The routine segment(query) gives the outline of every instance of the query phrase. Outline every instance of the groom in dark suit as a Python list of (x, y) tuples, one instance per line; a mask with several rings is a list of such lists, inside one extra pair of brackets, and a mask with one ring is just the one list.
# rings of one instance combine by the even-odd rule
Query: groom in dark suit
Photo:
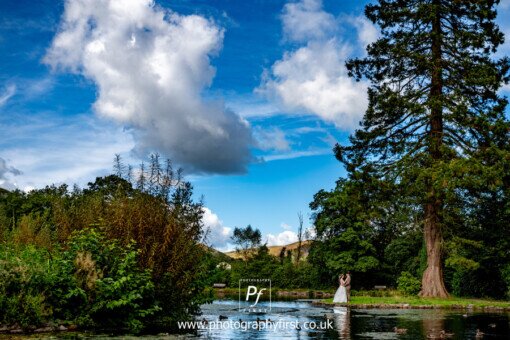
[(351, 275), (350, 271), (348, 271), (346, 277), (344, 281), (344, 285), (346, 289), (347, 301), (348, 302), (350, 302), (350, 298), (351, 282)]

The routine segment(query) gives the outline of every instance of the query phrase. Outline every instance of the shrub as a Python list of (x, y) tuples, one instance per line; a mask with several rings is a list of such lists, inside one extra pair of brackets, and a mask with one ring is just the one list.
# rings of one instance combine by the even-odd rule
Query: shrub
[(46, 250), (40, 249), (33, 246), (17, 246), (2, 244), (0, 250), (0, 324), (18, 324), (23, 327), (31, 325), (38, 325), (46, 321), (51, 315), (51, 309), (48, 303), (46, 292), (50, 292), (55, 279), (55, 275), (50, 255)]
[(403, 271), (397, 281), (397, 287), (400, 292), (406, 295), (416, 295), (420, 292), (421, 286), (421, 282), (409, 272)]
[(142, 321), (155, 314), (160, 309), (155, 302), (155, 289), (150, 270), (141, 270), (137, 262), (138, 253), (133, 243), (121, 247), (118, 242), (108, 239), (100, 232), (92, 227), (73, 233), (65, 251), (55, 251), (51, 253), (47, 250), (30, 245), (0, 245), (0, 324), (18, 324), (23, 327), (38, 326), (46, 322), (58, 319), (77, 322), (84, 327), (105, 328), (138, 332), (142, 330)]
[(47, 306), (44, 301), (44, 297), (42, 294), (36, 295), (19, 294), (19, 295), (8, 296), (4, 297), (2, 309), (4, 310), (4, 322), (7, 324), (19, 324), (22, 328), (26, 328), (32, 325), (39, 325), (44, 321), (45, 313)]
[(200, 244), (204, 235), (202, 219), (203, 206), (201, 201), (195, 203), (191, 184), (183, 180), (180, 170), (174, 171), (169, 160), (162, 166), (158, 155), (152, 155), (148, 170), (142, 166), (135, 184), (129, 173), (122, 174), (122, 165), (117, 157), (117, 175), (98, 178), (85, 189), (52, 186), (26, 193), (19, 191), (8, 192), (0, 189), (0, 324), (21, 320), (30, 325), (60, 320), (77, 323), (85, 327), (139, 331), (143, 323), (152, 329), (159, 326), (166, 332), (179, 320), (188, 319), (199, 310), (201, 304), (211, 299), (211, 295), (203, 293), (208, 281), (205, 259), (206, 252)]
[(141, 331), (143, 327), (143, 321), (161, 309), (155, 304), (154, 293), (155, 287), (149, 270), (141, 270), (137, 262), (138, 253), (133, 242), (123, 247), (113, 240), (109, 240), (98, 230), (93, 228), (75, 232), (72, 236), (66, 258), (73, 261), (74, 265), (73, 272), (78, 287), (70, 293), (76, 296), (85, 295), (87, 304), (82, 307), (79, 319), (84, 327), (89, 323), (99, 328), (126, 329), (135, 333)]

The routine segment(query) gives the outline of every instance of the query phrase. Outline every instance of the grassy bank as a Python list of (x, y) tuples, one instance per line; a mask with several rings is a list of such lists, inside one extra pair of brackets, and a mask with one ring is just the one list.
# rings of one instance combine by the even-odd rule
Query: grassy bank
[[(408, 305), (411, 307), (430, 306), (442, 308), (479, 308), (492, 307), (510, 309), (510, 301), (503, 301), (479, 299), (461, 298), (453, 297), (445, 299), (437, 298), (422, 298), (415, 296), (397, 296), (374, 297), (372, 296), (352, 296), (350, 303), (350, 305), (380, 305), (380, 307), (386, 307)], [(322, 303), (334, 305), (332, 298), (321, 300)]]
[[(311, 298), (326, 298), (334, 295), (334, 289), (317, 290), (305, 288), (288, 289), (278, 288), (271, 288), (271, 293), (273, 298), (286, 297)], [(246, 288), (242, 288), (240, 293), (239, 288), (227, 287), (226, 288), (214, 289), (213, 294), (215, 298), (238, 298), (239, 294), (242, 296), (246, 296)], [(264, 296), (261, 297), (264, 299)]]
[[(353, 291), (349, 305), (355, 307), (388, 308), (423, 308), (427, 307), (451, 309), (460, 308), (501, 308), (510, 311), (510, 301), (495, 300), (487, 299), (466, 298), (452, 297), (444, 299), (438, 298), (423, 298), (416, 296), (409, 296), (401, 295), (397, 290), (385, 290), (383, 291)], [(333, 301), (334, 290), (292, 289), (287, 289), (273, 288), (272, 293), (273, 299), (291, 297), (320, 299), (316, 304), (333, 305), (337, 305)], [(239, 295), (239, 288), (225, 288), (215, 290), (214, 294), (216, 298), (237, 298)], [(241, 289), (241, 294), (243, 297), (246, 293), (246, 289)], [(381, 296), (373, 296), (378, 293)], [(337, 304), (341, 306), (347, 304)]]

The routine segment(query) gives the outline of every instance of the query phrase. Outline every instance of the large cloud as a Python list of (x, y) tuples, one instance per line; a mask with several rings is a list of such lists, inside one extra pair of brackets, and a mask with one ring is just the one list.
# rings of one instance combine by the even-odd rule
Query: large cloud
[(206, 242), (213, 247), (218, 249), (227, 249), (229, 245), (228, 246), (232, 232), (231, 228), (229, 228), (223, 225), (223, 221), (214, 213), (208, 208), (204, 206), (203, 210), (204, 214), (202, 220), (207, 233), (207, 237)]
[[(290, 3), (285, 6), (282, 17), (285, 37), (292, 42), (300, 44), (299, 48), (285, 52), (282, 59), (274, 63), (270, 70), (265, 74), (258, 91), (278, 103), (285, 110), (297, 113), (314, 114), (326, 121), (332, 122), (339, 128), (348, 130), (356, 127), (367, 106), (367, 83), (355, 81), (346, 74), (345, 62), (356, 50), (362, 50), (364, 46), (376, 37), (376, 30), (366, 19), (355, 17), (336, 18), (322, 9), (322, 2), (318, 0), (303, 0), (296, 3)], [(352, 29), (356, 29), (358, 42), (355, 47), (340, 38), (341, 29), (339, 21)]]
[(190, 171), (199, 172), (224, 173), (244, 172), (247, 164), (251, 159), (249, 148), (252, 142), (250, 127), (238, 115), (226, 109), (222, 102), (204, 101), (200, 94), (210, 85), (216, 70), (210, 65), (210, 58), (222, 47), (223, 31), (211, 21), (197, 15), (180, 15), (156, 6), (152, 0), (67, 0), (59, 32), (54, 39), (44, 61), (52, 67), (83, 75), (93, 81), (97, 85), (98, 95), (94, 108), (99, 115), (110, 118), (132, 128), (137, 143), (136, 150), (142, 153), (152, 150), (160, 151)]
[(14, 184), (12, 180), (12, 176), (16, 176), (21, 174), (21, 171), (7, 164), (6, 160), (0, 157), (0, 188), (2, 188), (10, 190), (16, 189), (16, 185)]

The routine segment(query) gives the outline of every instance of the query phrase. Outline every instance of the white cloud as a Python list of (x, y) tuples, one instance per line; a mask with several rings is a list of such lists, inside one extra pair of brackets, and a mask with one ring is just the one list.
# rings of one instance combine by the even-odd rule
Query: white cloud
[(280, 246), (285, 245), (296, 242), (298, 241), (298, 237), (296, 233), (292, 231), (288, 230), (287, 230), (275, 235), (274, 235), (270, 233), (266, 235), (267, 241), (267, 245), (270, 246)]
[(16, 94), (16, 86), (11, 84), (12, 85), (7, 86), (3, 92), (3, 93), (0, 94), (0, 107), (1, 107), (6, 104), (9, 99)]
[(321, 39), (334, 32), (337, 28), (334, 16), (322, 10), (322, 0), (302, 0), (302, 1), (286, 4), (283, 10), (282, 21), (284, 34), (288, 40), (299, 42), (305, 42), (311, 39)]
[(263, 129), (259, 127), (255, 129), (254, 134), (255, 140), (256, 138), (258, 148), (265, 151), (270, 150), (282, 151), (286, 151), (290, 150), (290, 144), (286, 137), (285, 133), (281, 129), (274, 127), (267, 129)]
[[(302, 46), (295, 50), (285, 52), (281, 60), (277, 61), (263, 76), (262, 83), (256, 91), (264, 95), (281, 106), (283, 110), (304, 114), (314, 114), (326, 121), (334, 123), (337, 127), (346, 130), (356, 128), (368, 104), (367, 91), (368, 84), (363, 81), (357, 82), (348, 76), (345, 66), (346, 60), (355, 52), (362, 49), (377, 37), (377, 30), (365, 19), (348, 17), (343, 19), (343, 24), (355, 27), (358, 33), (358, 46), (353, 46), (339, 38), (339, 29), (334, 29), (330, 26), (336, 23), (329, 14), (323, 11), (321, 1), (303, 1), (286, 5), (282, 19), (286, 35), (296, 41), (301, 42)], [(299, 8), (299, 19), (314, 31), (303, 34), (293, 11), (288, 10), (290, 5)], [(316, 24), (318, 16), (323, 18), (324, 25)]]
[(16, 177), (15, 186), (23, 190), (29, 190), (33, 188), (41, 188), (47, 185), (65, 183), (71, 185), (75, 183), (82, 186), (91, 181), (96, 177), (111, 173), (114, 153), (124, 154), (126, 163), (132, 163), (134, 159), (129, 159), (129, 153), (134, 144), (131, 134), (118, 127), (87, 116), (59, 117), (41, 114), (37, 116), (25, 117), (23, 125), (17, 125), (14, 118), (7, 123), (0, 122), (0, 129), (11, 131), (9, 135), (2, 139), (0, 146), (3, 156), (24, 173)]
[(272, 154), (263, 156), (263, 160), (267, 162), (274, 161), (292, 159), (304, 157), (318, 156), (325, 155), (331, 155), (331, 148), (324, 148), (320, 149), (315, 149), (299, 151), (292, 151), (285, 153)]
[(16, 189), (16, 184), (14, 181), (13, 176), (16, 176), (21, 175), (21, 171), (13, 167), (8, 165), (6, 160), (0, 157), (0, 188), (2, 188), (10, 190)]
[(222, 248), (227, 249), (229, 245), (228, 243), (230, 240), (232, 229), (223, 225), (223, 221), (220, 220), (219, 217), (208, 208), (204, 206), (203, 210), (204, 212), (202, 220), (206, 229), (207, 233), (207, 243), (211, 245), (212, 247), (222, 249)]
[(244, 118), (256, 118), (272, 116), (276, 115), (280, 113), (279, 108), (271, 103), (269, 103), (264, 99), (257, 96), (243, 94), (242, 96), (229, 95), (227, 107), (230, 108)]
[(180, 15), (156, 6), (152, 0), (67, 0), (59, 32), (55, 37), (44, 61), (53, 67), (82, 75), (94, 81), (99, 92), (94, 107), (99, 115), (110, 118), (132, 128), (137, 145), (135, 149), (140, 155), (150, 151), (159, 151), (190, 171), (218, 173), (244, 172), (251, 157), (249, 150), (252, 140), (250, 129), (247, 122), (231, 111), (220, 101), (205, 101), (201, 93), (209, 87), (216, 72), (210, 63), (210, 58), (222, 48), (223, 31), (211, 21), (197, 15)]
[(357, 16), (355, 17), (347, 17), (346, 20), (350, 23), (356, 28), (358, 35), (358, 40), (362, 47), (364, 51), (368, 45), (376, 41), (379, 37), (379, 32), (377, 28), (366, 18), (361, 16)]
[(54, 85), (54, 81), (53, 78), (48, 76), (40, 79), (35, 79), (29, 80), (24, 82), (22, 90), (25, 97), (29, 98), (33, 98), (44, 94), (51, 90)]
[[(292, 228), (292, 227), (282, 222), (282, 227), (287, 230), (284, 231), (275, 235), (270, 233), (266, 234), (267, 246), (278, 246), (287, 245), (293, 243), (298, 242), (298, 237), (297, 233), (288, 229)], [(316, 235), (315, 229), (312, 225), (308, 228), (305, 228), (303, 236), (303, 240), (310, 240), (314, 239)]]

